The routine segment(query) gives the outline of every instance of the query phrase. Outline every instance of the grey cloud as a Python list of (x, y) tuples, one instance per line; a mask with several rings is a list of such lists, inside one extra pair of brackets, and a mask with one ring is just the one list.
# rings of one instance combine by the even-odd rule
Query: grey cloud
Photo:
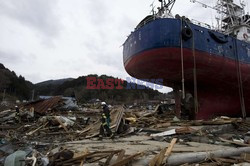
[(122, 63), (122, 58), (117, 57), (122, 55), (119, 54), (115, 55), (114, 53), (105, 53), (101, 56), (96, 55), (95, 58), (95, 59), (97, 63), (109, 66), (112, 66), (120, 70), (124, 67), (121, 65)]
[(33, 72), (26, 74), (25, 73), (25, 78), (29, 81), (31, 81), (33, 83), (38, 83), (39, 81), (37, 80), (46, 80), (46, 78), (42, 78), (41, 74), (42, 73), (38, 72), (31, 73)]
[[(108, 21), (109, 16), (110, 12), (108, 9), (110, 7), (108, 6), (109, 4), (102, 0), (97, 0), (93, 1), (91, 0), (89, 1), (88, 2), (88, 11), (87, 11), (90, 17), (90, 21), (98, 26), (101, 24), (106, 24)], [(111, 19), (110, 21), (112, 21)]]
[[(102, 38), (97, 41), (101, 43), (94, 42), (96, 41), (96, 39), (90, 36), (89, 36), (87, 41), (84, 42), (83, 45), (88, 51), (88, 56), (91, 57), (96, 64), (100, 64), (110, 66), (112, 66), (119, 69), (119, 68), (124, 67), (120, 65), (122, 64), (122, 49), (120, 49), (121, 51), (119, 52), (113, 51), (116, 50), (116, 49), (110, 50), (106, 47), (108, 41), (105, 40), (105, 38)], [(118, 50), (119, 48), (119, 46), (118, 45), (114, 45), (115, 48), (116, 46)]]
[(96, 43), (97, 39), (93, 36), (89, 35), (86, 35), (86, 39), (88, 40), (84, 40), (81, 45), (85, 48), (87, 48), (87, 50), (92, 52), (97, 50), (99, 47), (100, 46)]
[(26, 64), (32, 64), (37, 60), (37, 56), (36, 55), (32, 53), (28, 54), (25, 54), (21, 51), (17, 50), (13, 51), (9, 50), (0, 50), (0, 63), (12, 65), (19, 66), (24, 64), (28, 65)]
[(23, 57), (21, 52), (17, 53), (18, 52), (11, 52), (1, 51), (0, 49), (0, 63), (9, 64), (17, 64), (23, 61), (22, 57)]
[(48, 36), (52, 36), (54, 37), (58, 35), (60, 30), (61, 24), (58, 18), (53, 9), (56, 7), (56, 0), (6, 0), (0, 0), (0, 14), (16, 20), (22, 24), (28, 27), (32, 27), (44, 35)]

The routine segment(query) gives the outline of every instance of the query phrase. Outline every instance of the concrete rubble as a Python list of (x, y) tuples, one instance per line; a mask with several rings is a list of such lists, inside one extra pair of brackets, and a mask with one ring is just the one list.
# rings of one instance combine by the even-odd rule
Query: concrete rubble
[(172, 109), (165, 111), (159, 111), (159, 106), (155, 107), (155, 110), (148, 110), (146, 108), (135, 108), (120, 106), (113, 106), (111, 109), (111, 128), (113, 133), (115, 133), (115, 138), (113, 139), (107, 137), (102, 140), (98, 140), (99, 130), (101, 123), (100, 118), (102, 109), (96, 105), (95, 108), (83, 106), (73, 110), (65, 106), (67, 103), (63, 98), (58, 96), (19, 105), (20, 111), (20, 119), (16, 120), (14, 105), (4, 106), (0, 112), (0, 119), (1, 123), (0, 128), (0, 165), (9, 166), (35, 165), (40, 166), (95, 165), (110, 165), (114, 166), (127, 165), (148, 165), (152, 166), (167, 165), (245, 165), (250, 162), (250, 120), (245, 120), (238, 118), (220, 117), (210, 120), (185, 120), (177, 117)]

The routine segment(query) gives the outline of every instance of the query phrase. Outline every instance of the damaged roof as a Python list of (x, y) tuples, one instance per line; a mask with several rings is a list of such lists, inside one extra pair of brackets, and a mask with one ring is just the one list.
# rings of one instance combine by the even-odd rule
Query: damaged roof
[(56, 97), (52, 97), (48, 99), (42, 99), (32, 102), (28, 103), (24, 105), (24, 108), (29, 109), (33, 107), (35, 112), (41, 113), (42, 114), (46, 113), (49, 109), (54, 109), (58, 107), (63, 106), (64, 104), (62, 97), (58, 96), (54, 96)]

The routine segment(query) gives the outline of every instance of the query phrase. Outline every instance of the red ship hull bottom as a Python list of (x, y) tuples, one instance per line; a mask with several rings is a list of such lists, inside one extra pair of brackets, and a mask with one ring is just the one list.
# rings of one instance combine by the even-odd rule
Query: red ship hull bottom
[[(206, 119), (221, 115), (239, 117), (241, 116), (241, 109), (238, 79), (239, 72), (237, 72), (237, 63), (235, 60), (220, 56), (212, 55), (208, 53), (202, 52), (196, 50), (194, 56), (192, 50), (188, 49), (183, 49), (184, 61), (184, 68), (185, 90), (193, 95), (194, 89), (194, 68), (196, 71), (198, 102), (198, 111), (195, 115), (195, 119)], [(132, 57), (125, 62), (125, 69), (130, 75), (139, 79), (157, 79), (161, 78), (164, 79), (164, 85), (171, 87), (178, 90), (181, 90), (181, 81), (182, 77), (181, 62), (181, 56), (180, 48), (161, 48), (142, 52)], [(250, 86), (250, 64), (240, 64), (240, 69), (242, 77), (244, 98), (247, 116), (249, 116), (250, 102), (249, 98)], [(194, 67), (194, 58), (195, 56), (196, 67)]]

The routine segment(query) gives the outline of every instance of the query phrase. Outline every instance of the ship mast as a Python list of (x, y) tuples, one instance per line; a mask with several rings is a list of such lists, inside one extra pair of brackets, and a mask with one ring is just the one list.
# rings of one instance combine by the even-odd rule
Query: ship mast
[(235, 1), (231, 0), (218, 0), (216, 6), (214, 7), (209, 6), (203, 3), (196, 0), (189, 0), (194, 3), (196, 3), (195, 2), (200, 4), (204, 7), (206, 8), (208, 7), (212, 9), (216, 10), (219, 15), (216, 19), (218, 22), (218, 27), (217, 31), (219, 31), (227, 35), (230, 35), (235, 37), (240, 40), (244, 40), (245, 41), (250, 42), (250, 16), (249, 14), (245, 14), (244, 7), (245, 7), (245, 3), (244, 2), (240, 0), (240, 4), (239, 5), (233, 2)]
[(156, 15), (161, 18), (163, 18), (172, 17), (171, 12), (172, 9), (176, 1), (177, 0), (168, 0), (166, 3), (166, 0), (159, 0), (160, 3), (161, 1), (161, 7), (158, 8), (158, 13)]
[(236, 28), (243, 24), (244, 24), (244, 20), (242, 20), (242, 18), (244, 15), (245, 14), (244, 9), (245, 6), (244, 3), (241, 3), (241, 6), (238, 5), (233, 2), (233, 0), (218, 0), (216, 7), (218, 12), (221, 16), (221, 22), (220, 27), (225, 33), (229, 34), (233, 33)]

